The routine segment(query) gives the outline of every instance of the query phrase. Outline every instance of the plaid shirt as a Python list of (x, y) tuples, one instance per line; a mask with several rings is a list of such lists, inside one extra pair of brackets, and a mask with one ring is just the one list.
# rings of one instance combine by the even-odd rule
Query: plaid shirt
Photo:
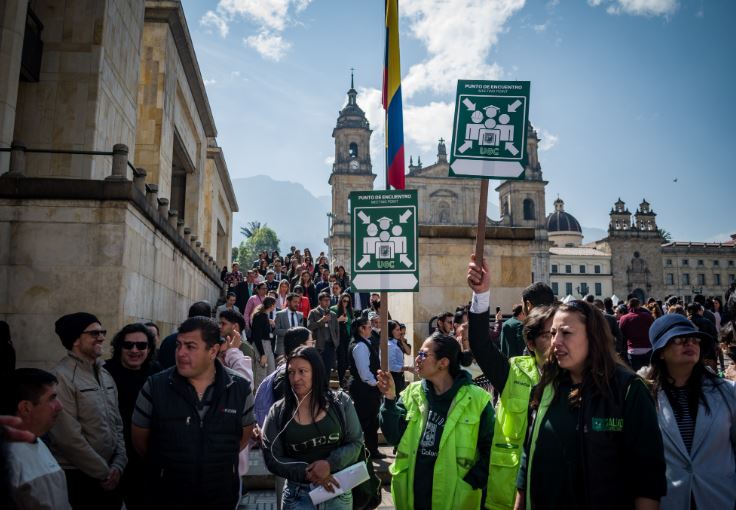
[(226, 275), (225, 279), (225, 283), (230, 287), (234, 287), (240, 282), (244, 281), (244, 277), (243, 273), (239, 271), (230, 272)]

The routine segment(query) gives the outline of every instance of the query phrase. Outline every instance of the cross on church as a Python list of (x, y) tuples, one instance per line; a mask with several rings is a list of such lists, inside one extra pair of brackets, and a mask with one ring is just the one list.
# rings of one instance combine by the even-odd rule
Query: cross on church
[(440, 143), (444, 143), (446, 141), (441, 137), (439, 140)]

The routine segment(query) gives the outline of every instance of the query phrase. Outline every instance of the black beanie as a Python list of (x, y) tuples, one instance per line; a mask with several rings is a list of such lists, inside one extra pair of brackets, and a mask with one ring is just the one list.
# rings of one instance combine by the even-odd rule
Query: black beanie
[(78, 312), (63, 316), (56, 321), (55, 326), (55, 331), (60, 338), (62, 343), (67, 350), (71, 350), (74, 343), (90, 324), (97, 322), (100, 323), (97, 317), (91, 314), (83, 312)]

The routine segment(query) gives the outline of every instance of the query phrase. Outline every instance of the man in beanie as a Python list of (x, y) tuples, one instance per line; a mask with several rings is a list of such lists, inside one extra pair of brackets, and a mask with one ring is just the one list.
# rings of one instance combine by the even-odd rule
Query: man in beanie
[(117, 487), (127, 460), (123, 432), (123, 424), (118, 409), (117, 391), (113, 378), (104, 368), (100, 358), (106, 332), (94, 315), (82, 312), (62, 316), (55, 324), (55, 329), (68, 353), (52, 370), (58, 381), (58, 398), (63, 406), (63, 410), (49, 433), (50, 449), (65, 472), (70, 502), (74, 510), (85, 509), (121, 509), (122, 497)]

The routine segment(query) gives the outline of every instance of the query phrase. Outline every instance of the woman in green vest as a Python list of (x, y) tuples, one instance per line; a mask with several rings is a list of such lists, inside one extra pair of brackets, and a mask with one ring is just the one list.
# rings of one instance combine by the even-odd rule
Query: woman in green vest
[(557, 308), (551, 326), (552, 342), (539, 384), (533, 390), (530, 404), (532, 419), (517, 481), (518, 493), (515, 508), (531, 510), (655, 510), (659, 508), (659, 501), (666, 491), (664, 452), (653, 399), (643, 380), (634, 374), (615, 353), (611, 331), (601, 312), (584, 301), (571, 301)]
[(396, 459), (390, 467), (392, 477), (391, 488), (394, 505), (399, 510), (475, 510), (480, 508), (482, 492), (487, 480), (494, 416), (489, 394), (473, 384), (470, 374), (460, 368), (461, 349), (457, 341), (450, 336), (435, 334), (424, 342), (415, 359), (416, 371), (422, 380), (409, 385), (397, 399), (394, 382), (390, 372), (378, 371), (378, 386), (385, 398), (380, 414), (382, 430), (388, 442), (397, 447)]
[(525, 289), (522, 296), (527, 315), (523, 322), (522, 333), (527, 349), (532, 355), (507, 358), (491, 343), (489, 328), (490, 300), (490, 280), (487, 263), (484, 259), (482, 272), (472, 256), (468, 269), (468, 283), (473, 292), (469, 317), (468, 332), (470, 347), (474, 357), (487, 379), (500, 395), (496, 408), (496, 418), (491, 453), (488, 484), (484, 507), (489, 510), (512, 510), (516, 497), (516, 480), (520, 464), (524, 440), (528, 426), (528, 405), (532, 389), (539, 381), (541, 369), (546, 359), (551, 339), (550, 330), (555, 308), (540, 304), (550, 302), (553, 298), (551, 290), (538, 283)]

